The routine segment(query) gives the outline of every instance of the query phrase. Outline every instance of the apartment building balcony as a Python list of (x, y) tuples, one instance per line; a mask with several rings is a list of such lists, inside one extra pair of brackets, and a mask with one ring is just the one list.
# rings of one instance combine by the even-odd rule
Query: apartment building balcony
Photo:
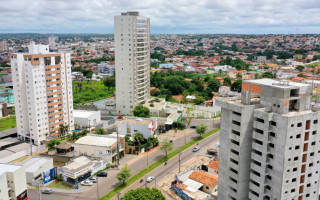
[(261, 189), (261, 188), (250, 181), (249, 186), (250, 189), (259, 193), (260, 193)]
[(53, 74), (61, 74), (61, 70), (55, 70), (53, 71), (46, 71), (45, 73), (46, 75)]
[(264, 169), (260, 166), (256, 164), (251, 162), (250, 167), (251, 169), (261, 174), (262, 176), (264, 173)]

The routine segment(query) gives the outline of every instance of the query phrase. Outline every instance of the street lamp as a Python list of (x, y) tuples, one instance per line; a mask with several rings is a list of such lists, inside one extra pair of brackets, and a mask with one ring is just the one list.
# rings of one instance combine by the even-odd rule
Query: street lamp
[(40, 185), (40, 181), (38, 181), (38, 185), (39, 193), (39, 200), (41, 200), (41, 194)]
[(97, 200), (99, 200), (99, 193), (98, 180), (98, 176), (96, 176), (97, 186)]

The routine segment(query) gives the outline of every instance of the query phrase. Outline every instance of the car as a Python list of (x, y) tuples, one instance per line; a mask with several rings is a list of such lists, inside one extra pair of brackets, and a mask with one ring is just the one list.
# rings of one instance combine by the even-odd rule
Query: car
[(156, 178), (153, 176), (149, 176), (151, 177), (148, 177), (146, 181), (149, 183), (151, 182)]
[(88, 180), (85, 180), (81, 182), (81, 185), (87, 186), (91, 186), (94, 184), (92, 182)]
[(190, 129), (196, 129), (196, 126), (190, 126)]
[(123, 119), (123, 116), (118, 116), (117, 119)]
[(192, 151), (195, 152), (199, 150), (200, 150), (200, 146), (195, 146)]
[(42, 191), (42, 193), (46, 194), (50, 194), (54, 191), (50, 188), (44, 188)]
[(88, 179), (94, 183), (98, 182), (97, 181), (97, 178), (95, 177), (91, 177)]
[(97, 177), (107, 177), (108, 174), (105, 172), (99, 172), (97, 175)]

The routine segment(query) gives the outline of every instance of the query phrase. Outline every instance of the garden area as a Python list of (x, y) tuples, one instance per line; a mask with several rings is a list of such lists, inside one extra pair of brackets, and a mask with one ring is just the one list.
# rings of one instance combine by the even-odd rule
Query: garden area
[(115, 91), (115, 87), (106, 87), (103, 81), (84, 81), (78, 80), (80, 81), (73, 81), (73, 97), (74, 105), (80, 104), (97, 101), (100, 100), (107, 98), (113, 95)]
[(8, 129), (15, 128), (16, 126), (16, 118), (15, 116), (11, 116), (9, 117), (1, 118), (0, 121), (0, 131), (6, 130)]

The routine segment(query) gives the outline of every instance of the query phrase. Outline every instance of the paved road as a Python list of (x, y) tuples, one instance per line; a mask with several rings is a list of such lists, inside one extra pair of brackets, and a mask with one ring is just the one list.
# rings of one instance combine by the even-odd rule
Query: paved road
[[(207, 148), (209, 148), (213, 146), (219, 142), (219, 140), (220, 132), (217, 133), (207, 138), (199, 143), (199, 146), (201, 146), (201, 149), (197, 152), (192, 152), (192, 148), (196, 145), (194, 145), (181, 153), (181, 164), (185, 162), (195, 156), (200, 155), (205, 155), (206, 153)], [(169, 174), (178, 169), (179, 165), (179, 156), (175, 156), (175, 157), (169, 160), (167, 165), (161, 166), (157, 168), (148, 174), (147, 177), (152, 176), (156, 177), (156, 180), (160, 181)], [(127, 192), (131, 189), (135, 189), (139, 187), (145, 187), (145, 179), (141, 184), (139, 180), (138, 180), (123, 191), (120, 196), (121, 197)], [(148, 188), (149, 187), (156, 187), (156, 181), (152, 181), (151, 183), (147, 183)], [(168, 196), (167, 195), (167, 199), (173, 199), (172, 197)], [(117, 200), (117, 197), (114, 197), (113, 200)], [(200, 162), (199, 165), (201, 164)]]
[[(49, 195), (44, 193), (41, 197), (41, 200), (83, 200), (98, 199), (97, 194), (97, 183), (92, 186), (88, 186), (89, 188), (88, 190), (82, 193), (63, 193), (55, 192)], [(116, 177), (118, 170), (110, 169), (106, 171), (108, 172), (108, 177), (99, 179), (99, 197), (101, 197), (113, 189), (121, 184)], [(142, 170), (147, 167), (147, 158), (149, 164), (153, 163), (164, 156), (164, 152), (157, 150), (153, 152), (148, 156), (145, 156), (128, 166), (131, 170), (131, 174), (134, 175)], [(208, 127), (208, 131), (220, 126), (220, 119), (216, 119), (212, 120), (194, 119), (191, 123), (196, 125), (201, 123), (205, 123)], [(28, 190), (28, 195), (31, 200), (40, 200), (39, 192), (34, 190)], [(174, 149), (184, 145), (184, 136), (174, 141)], [(186, 136), (186, 143), (200, 136), (194, 132)], [(206, 142), (210, 141), (209, 139), (205, 139)], [(189, 154), (183, 154), (187, 157)], [(120, 163), (121, 166), (121, 160)]]

